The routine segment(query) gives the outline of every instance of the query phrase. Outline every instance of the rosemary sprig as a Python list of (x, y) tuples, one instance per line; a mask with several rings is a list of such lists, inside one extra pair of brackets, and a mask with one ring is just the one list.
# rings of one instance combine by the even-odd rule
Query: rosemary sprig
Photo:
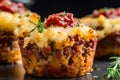
[(111, 57), (110, 60), (115, 60), (111, 62), (109, 68), (108, 66), (107, 71), (104, 75), (105, 77), (115, 80), (115, 79), (119, 79), (120, 80), (120, 57)]
[(36, 26), (34, 28), (29, 31), (32, 32), (37, 28), (39, 33), (42, 33), (44, 29), (44, 25), (43, 27), (44, 22), (41, 22), (41, 19), (38, 23), (38, 24), (35, 23), (30, 20), (28, 21)]

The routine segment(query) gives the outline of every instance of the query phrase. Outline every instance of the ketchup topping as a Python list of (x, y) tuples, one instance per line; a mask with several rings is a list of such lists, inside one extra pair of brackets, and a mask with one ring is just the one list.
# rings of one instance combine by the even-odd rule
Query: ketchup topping
[(11, 13), (17, 12), (22, 13), (25, 11), (25, 8), (23, 4), (21, 3), (17, 3), (13, 2), (10, 0), (0, 0), (0, 10), (7, 11)]
[(93, 12), (93, 17), (98, 17), (99, 15), (103, 15), (108, 18), (113, 18), (120, 17), (120, 8), (107, 8), (105, 9), (104, 7), (103, 9), (95, 10)]
[(64, 28), (69, 26), (72, 27), (76, 26), (78, 23), (78, 19), (74, 18), (73, 16), (74, 15), (70, 13), (60, 12), (60, 13), (49, 15), (46, 21), (45, 26), (48, 27), (52, 25), (55, 26), (65, 27)]

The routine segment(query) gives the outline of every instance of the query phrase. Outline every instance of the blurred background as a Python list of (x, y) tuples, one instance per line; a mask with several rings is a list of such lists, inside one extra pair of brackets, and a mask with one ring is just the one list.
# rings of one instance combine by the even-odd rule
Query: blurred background
[(36, 12), (41, 15), (42, 19), (53, 13), (55, 13), (63, 11), (74, 13), (74, 16), (77, 17), (81, 17), (86, 15), (92, 13), (93, 10), (96, 9), (102, 8), (105, 7), (120, 7), (120, 0), (14, 0), (16, 1), (20, 1), (24, 3), (29, 9), (35, 12)]

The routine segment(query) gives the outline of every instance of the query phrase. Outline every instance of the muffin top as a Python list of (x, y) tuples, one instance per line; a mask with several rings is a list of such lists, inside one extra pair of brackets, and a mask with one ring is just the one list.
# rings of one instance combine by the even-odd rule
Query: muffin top
[(13, 2), (10, 0), (0, 0), (0, 31), (5, 32), (10, 32), (17, 36), (23, 36), (24, 31), (25, 32), (30, 32), (28, 31), (32, 29), (29, 29), (34, 25), (29, 22), (29, 20), (30, 20), (36, 23), (37, 23), (40, 17), (37, 14), (26, 9), (22, 3), (17, 3)]
[(25, 8), (23, 4), (22, 3), (18, 3), (14, 2), (11, 0), (0, 0), (0, 10), (1, 10), (12, 13), (24, 13), (26, 9)]
[(96, 37), (96, 35), (95, 31), (87, 26), (84, 25), (79, 23), (78, 19), (73, 17), (73, 14), (71, 13), (60, 12), (60, 13), (53, 14), (49, 16), (48, 17), (44, 22), (40, 22), (37, 24), (36, 24), (35, 28), (32, 29), (30, 35), (26, 37), (25, 36), (24, 43), (24, 47), (26, 47), (29, 43), (31, 44), (35, 43), (41, 48), (47, 47), (50, 44), (48, 43), (54, 42), (54, 48), (57, 49), (62, 49), (67, 46), (73, 46), (76, 40), (72, 38), (76, 37), (74, 36), (79, 36), (80, 39), (84, 39), (85, 41), (89, 41), (91, 39)]
[(107, 36), (107, 35), (111, 35), (109, 34), (113, 33), (117, 31), (120, 31), (120, 8), (104, 8), (102, 9), (94, 10), (92, 14), (84, 17), (80, 19), (80, 22), (84, 23), (84, 24), (89, 26), (97, 31), (98, 36), (99, 40)]
[(96, 17), (100, 17), (98, 16), (102, 15), (108, 18), (116, 18), (120, 17), (120, 8), (110, 8), (104, 7), (104, 8), (96, 10), (95, 9), (91, 15), (91, 16), (95, 18)]

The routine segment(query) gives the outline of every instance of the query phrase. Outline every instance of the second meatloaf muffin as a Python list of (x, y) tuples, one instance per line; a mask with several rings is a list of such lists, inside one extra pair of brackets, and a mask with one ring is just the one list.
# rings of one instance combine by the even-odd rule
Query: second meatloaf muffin
[[(32, 24), (28, 21), (30, 20), (34, 22), (37, 22), (39, 20), (39, 16), (37, 14), (27, 10), (25, 8), (21, 3), (17, 3), (13, 2), (10, 0), (0, 0), (0, 65), (3, 64), (22, 64), (21, 55), (20, 49), (18, 43), (19, 36), (20, 37), (24, 37), (24, 35), (28, 34), (30, 30), (31, 30), (33, 26), (34, 28), (33, 24)], [(8, 4), (9, 2), (9, 6)]]
[(24, 66), (27, 74), (42, 77), (73, 77), (82, 76), (86, 75), (86, 73), (90, 72), (92, 68), (95, 52), (96, 48), (97, 40), (96, 34), (94, 30), (82, 24), (78, 24), (78, 20), (75, 18), (72, 17), (74, 16), (70, 13), (57, 13), (59, 14), (54, 14), (49, 16), (45, 22), (43, 26), (41, 22), (40, 22), (36, 25), (34, 29), (31, 30), (31, 34), (23, 39), (22, 40), (21, 38), (19, 43), (21, 48), (23, 63)]
[(94, 9), (93, 14), (87, 16), (80, 19), (81, 22), (87, 25), (96, 30), (96, 31), (98, 35), (98, 44), (96, 50), (96, 56), (95, 56), (98, 60), (98, 58), (102, 59), (108, 57), (106, 58), (113, 56), (117, 56), (119, 55), (120, 57), (120, 8), (104, 8), (102, 9), (95, 10)]

